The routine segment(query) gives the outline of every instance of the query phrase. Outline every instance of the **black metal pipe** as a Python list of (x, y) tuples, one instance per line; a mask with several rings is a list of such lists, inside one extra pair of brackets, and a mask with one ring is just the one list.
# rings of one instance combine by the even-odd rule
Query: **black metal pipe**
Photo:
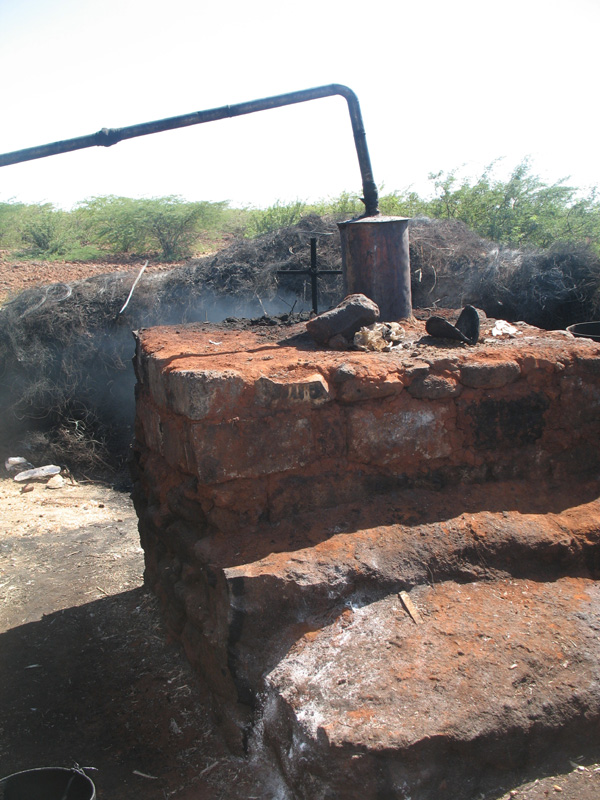
[(347, 101), (362, 180), (365, 209), (365, 216), (374, 216), (379, 214), (377, 189), (373, 176), (359, 102), (355, 93), (345, 85), (333, 84), (221, 107), (134, 125), (122, 128), (109, 129), (105, 128), (93, 134), (20, 150), (0, 155), (0, 167), (94, 146), (110, 146), (123, 140), (165, 131), (242, 115), (331, 96), (340, 95)]
[(317, 268), (317, 241), (315, 237), (310, 238), (310, 267), (311, 289), (311, 294), (313, 311), (317, 314), (318, 302)]

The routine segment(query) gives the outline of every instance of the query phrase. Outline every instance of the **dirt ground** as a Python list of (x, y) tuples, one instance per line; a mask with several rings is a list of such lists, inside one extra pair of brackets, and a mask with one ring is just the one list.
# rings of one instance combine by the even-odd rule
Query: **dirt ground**
[[(98, 275), (120, 271), (136, 274), (142, 267), (146, 259), (139, 257), (113, 259), (109, 261), (81, 262), (46, 261), (25, 261), (12, 258), (9, 254), (0, 252), (0, 302), (20, 291), (41, 285), (79, 280)], [(167, 264), (152, 260), (146, 268), (147, 273), (157, 272), (172, 269), (181, 264), (173, 263)]]
[[(219, 731), (208, 690), (188, 664), (179, 648), (166, 639), (155, 600), (143, 587), (143, 554), (139, 545), (135, 514), (129, 496), (101, 483), (69, 483), (54, 491), (39, 482), (27, 493), (6, 474), (0, 481), (0, 775), (41, 766), (89, 766), (99, 800), (167, 800), (289, 800), (277, 771), (257, 739), (247, 759), (231, 753)], [(532, 774), (526, 784), (521, 778), (480, 800), (544, 800), (550, 796), (570, 800), (596, 800), (600, 795), (600, 765), (573, 761), (562, 774)], [(126, 268), (136, 273), (143, 264), (12, 264), (0, 259), (0, 297), (40, 283), (74, 279)], [(154, 265), (155, 270), (174, 266)]]
[(7, 478), (0, 481), (0, 655), (0, 776), (40, 766), (90, 766), (100, 800), (129, 800), (135, 796), (153, 800), (216, 800), (220, 798), (286, 798), (261, 753), (247, 759), (230, 754), (218, 731), (208, 693), (177, 647), (165, 639), (155, 600), (142, 587), (143, 556), (139, 546), (135, 514), (128, 495), (99, 484), (68, 484), (54, 491), (39, 482), (31, 492), (21, 493), (21, 485)]

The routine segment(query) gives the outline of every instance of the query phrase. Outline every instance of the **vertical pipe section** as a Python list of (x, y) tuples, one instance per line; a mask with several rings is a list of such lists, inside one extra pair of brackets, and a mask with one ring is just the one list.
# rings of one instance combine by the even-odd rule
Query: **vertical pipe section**
[(318, 297), (317, 274), (317, 239), (311, 236), (310, 243), (310, 272), (311, 284), (312, 306), (314, 313), (318, 314)]
[(338, 224), (341, 239), (344, 274), (344, 286), (346, 294), (363, 293), (379, 306), (381, 321), (391, 321), (410, 318), (412, 314), (408, 218), (378, 215), (346, 221)]

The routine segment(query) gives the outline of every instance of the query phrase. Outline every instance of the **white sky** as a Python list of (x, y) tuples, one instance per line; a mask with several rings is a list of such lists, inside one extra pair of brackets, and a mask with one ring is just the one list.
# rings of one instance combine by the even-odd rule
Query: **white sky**
[[(571, 185), (586, 187), (600, 183), (598, 78), (600, 21), (600, 0), (505, 0), (500, 4), (476, 0), (362, 0), (304, 0), (292, 4), (283, 0), (35, 0), (0, 0), (0, 72), (2, 76), (0, 153), (122, 126), (331, 83), (344, 83), (356, 92), (361, 104), (375, 180), (386, 192), (411, 186), (421, 193), (429, 191), (428, 173), (462, 167), (472, 176), (497, 157), (511, 170), (524, 156), (531, 156), (535, 171), (550, 182), (567, 176)], [(277, 200), (315, 200), (362, 188), (345, 100), (335, 97), (122, 142), (111, 148), (93, 148), (0, 169), (0, 200), (48, 201), (67, 208), (88, 196), (112, 194), (134, 197), (180, 195), (190, 200), (228, 200), (237, 205), (267, 205)]]

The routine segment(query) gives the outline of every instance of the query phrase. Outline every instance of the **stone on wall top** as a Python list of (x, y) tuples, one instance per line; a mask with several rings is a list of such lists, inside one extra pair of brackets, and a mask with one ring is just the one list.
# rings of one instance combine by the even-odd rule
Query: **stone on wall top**
[(304, 325), (264, 330), (234, 330), (205, 325), (151, 328), (138, 333), (136, 368), (140, 384), (147, 385), (155, 403), (191, 419), (225, 418), (240, 407), (254, 406), (259, 413), (289, 405), (307, 404), (316, 407), (335, 399), (348, 403), (397, 394), (406, 387), (414, 398), (434, 400), (457, 395), (464, 389), (497, 389), (538, 373), (581, 372), (600, 375), (600, 343), (572, 336), (565, 331), (546, 332), (517, 322), (518, 336), (501, 338), (490, 337), (494, 319), (482, 322), (481, 343), (473, 347), (457, 342), (436, 340), (426, 334), (424, 321), (403, 321), (406, 338), (389, 352), (338, 351), (319, 346), (306, 333)]

